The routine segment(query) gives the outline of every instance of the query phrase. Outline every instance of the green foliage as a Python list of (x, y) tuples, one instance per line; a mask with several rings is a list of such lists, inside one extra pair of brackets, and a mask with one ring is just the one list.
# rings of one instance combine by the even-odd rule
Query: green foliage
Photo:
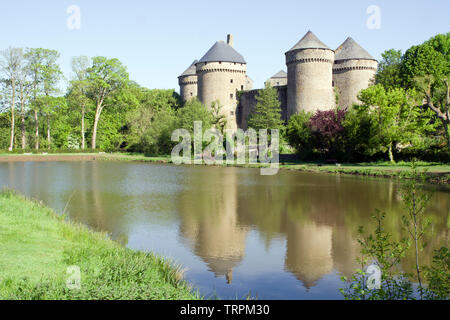
[(382, 85), (376, 85), (361, 91), (358, 97), (362, 104), (358, 109), (359, 114), (366, 113), (370, 115), (370, 127), (371, 137), (369, 141), (370, 148), (370, 152), (375, 153), (379, 151), (384, 153), (388, 153), (390, 162), (394, 162), (394, 152), (399, 145), (412, 147), (418, 149), (425, 146), (429, 143), (422, 138), (435, 130), (435, 126), (432, 122), (432, 113), (428, 110), (423, 110), (417, 107), (416, 103), (418, 98), (417, 93), (413, 90), (406, 91), (402, 89), (398, 89), (386, 90)]
[(378, 69), (375, 80), (375, 84), (380, 84), (387, 90), (401, 87), (403, 79), (402, 78), (401, 69), (402, 55), (401, 50), (390, 49), (382, 53), (382, 59), (378, 65)]
[[(432, 222), (423, 215), (428, 205), (432, 194), (419, 188), (419, 184), (424, 181), (424, 174), (417, 171), (414, 161), (412, 167), (411, 178), (401, 188), (401, 195), (407, 214), (402, 217), (402, 224), (407, 233), (407, 237), (403, 237), (398, 241), (392, 240), (392, 234), (385, 231), (384, 225), (385, 213), (377, 211), (372, 217), (376, 223), (374, 234), (367, 234), (362, 225), (358, 231), (360, 236), (358, 240), (361, 247), (361, 256), (356, 259), (361, 266), (351, 278), (342, 277), (342, 280), (347, 286), (339, 290), (346, 299), (359, 300), (400, 300), (420, 298), (421, 299), (448, 299), (450, 294), (449, 287), (450, 275), (449, 271), (450, 257), (447, 247), (437, 250), (431, 266), (423, 267), (428, 284), (427, 288), (422, 281), (422, 269), (419, 264), (419, 253), (426, 245), (422, 239)], [(368, 278), (367, 272), (363, 271), (369, 263), (375, 264), (381, 269), (381, 282), (379, 288), (368, 289), (367, 282)], [(400, 264), (411, 244), (416, 258), (416, 274), (412, 275), (401, 271)], [(413, 288), (412, 278), (417, 280), (418, 285), (417, 290)]]
[(196, 99), (192, 99), (187, 101), (184, 107), (178, 109), (176, 114), (177, 120), (176, 124), (178, 129), (182, 128), (188, 130), (192, 135), (194, 131), (194, 121), (202, 121), (202, 128), (203, 132), (209, 129), (213, 126), (213, 115), (201, 102)]
[(438, 35), (420, 45), (412, 47), (406, 51), (402, 59), (401, 72), (404, 79), (405, 86), (414, 87), (414, 78), (423, 76), (430, 75), (438, 79), (444, 76), (448, 76), (450, 72), (450, 59), (448, 58), (450, 50), (450, 32), (445, 35)]
[(424, 296), (426, 299), (433, 300), (440, 299), (438, 300), (449, 299), (450, 297), (450, 253), (449, 249), (445, 247), (441, 247), (440, 249), (434, 251), (435, 253), (433, 258), (433, 262), (431, 266), (425, 266), (424, 269), (425, 277), (428, 283), (428, 287), (425, 291)]
[(255, 108), (254, 112), (249, 115), (248, 122), (248, 127), (256, 130), (263, 129), (276, 129), (280, 130), (284, 129), (284, 125), (281, 116), (281, 110), (280, 106), (281, 104), (278, 98), (278, 94), (276, 89), (271, 86), (269, 82), (266, 82), (265, 88), (259, 91), (256, 97), (257, 102)]
[(308, 124), (310, 118), (312, 114), (304, 111), (299, 112), (301, 113), (291, 116), (288, 122), (286, 129), (286, 137), (290, 145), (294, 147), (299, 155), (302, 159), (306, 159), (310, 157), (312, 150), (311, 133)]

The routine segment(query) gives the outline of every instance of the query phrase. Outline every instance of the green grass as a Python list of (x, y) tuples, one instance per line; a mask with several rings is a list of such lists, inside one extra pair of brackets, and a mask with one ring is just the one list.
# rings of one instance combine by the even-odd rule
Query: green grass
[[(31, 201), (11, 191), (1, 191), (0, 196), (0, 299), (162, 299), (166, 300), (179, 299), (198, 299), (202, 298), (182, 278), (182, 271), (164, 259), (153, 254), (130, 250), (107, 238), (106, 234), (91, 231), (87, 227), (67, 221), (50, 209), (35, 201)], [(69, 276), (66, 272), (68, 266), (79, 266), (81, 273), (81, 290), (71, 290), (67, 288), (66, 281)]]

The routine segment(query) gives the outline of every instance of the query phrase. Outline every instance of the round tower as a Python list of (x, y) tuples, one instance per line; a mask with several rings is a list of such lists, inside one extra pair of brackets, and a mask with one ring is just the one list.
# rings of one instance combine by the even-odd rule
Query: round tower
[(198, 92), (197, 84), (197, 80), (196, 69), (195, 64), (197, 63), (197, 59), (178, 77), (180, 89), (180, 95), (184, 102), (197, 96), (197, 90)]
[(237, 92), (245, 90), (247, 85), (246, 68), (246, 62), (242, 56), (232, 47), (232, 37), (228, 36), (228, 43), (221, 41), (216, 42), (209, 50), (196, 64), (196, 71), (198, 79), (198, 98), (207, 108), (211, 108), (211, 104), (218, 101), (221, 106), (221, 113), (227, 118), (227, 127), (231, 129), (237, 129), (236, 114), (236, 110), (238, 101)]
[(353, 103), (358, 103), (357, 94), (362, 90), (367, 88), (370, 84), (376, 73), (378, 66), (378, 62), (364, 49), (349, 36), (335, 51), (335, 59), (333, 69), (333, 83), (339, 92), (339, 106), (344, 107), (351, 107)]
[(327, 110), (333, 108), (335, 100), (332, 84), (332, 69), (334, 58), (334, 51), (330, 49), (324, 44), (309, 30), (304, 37), (293, 47), (286, 53), (286, 61), (288, 72), (287, 106), (288, 110), (288, 117), (302, 110), (309, 112), (319, 110)]

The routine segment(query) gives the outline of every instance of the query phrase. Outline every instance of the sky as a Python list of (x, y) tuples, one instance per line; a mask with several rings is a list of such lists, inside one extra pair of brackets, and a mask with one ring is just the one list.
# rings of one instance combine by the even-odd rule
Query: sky
[[(60, 66), (66, 77), (70, 78), (72, 57), (81, 55), (117, 58), (127, 66), (131, 78), (143, 87), (179, 90), (177, 77), (196, 59), (200, 59), (217, 40), (225, 40), (228, 33), (234, 34), (234, 48), (247, 60), (247, 73), (254, 81), (254, 88), (262, 87), (265, 80), (280, 70), (286, 70), (284, 53), (297, 43), (309, 29), (313, 31), (319, 39), (332, 49), (336, 49), (349, 35), (380, 61), (382, 51), (392, 48), (405, 50), (413, 45), (420, 44), (436, 34), (450, 32), (450, 0), (444, 0), (343, 0), (339, 1), (265, 0), (228, 0), (224, 1), (208, 0), (162, 0), (158, 1), (130, 0), (70, 0), (21, 0), (3, 1), (0, 16), (0, 50), (10, 47), (37, 47), (54, 49), (60, 52)], [(75, 11), (67, 12), (72, 5), (80, 9), (79, 19), (74, 15)]]

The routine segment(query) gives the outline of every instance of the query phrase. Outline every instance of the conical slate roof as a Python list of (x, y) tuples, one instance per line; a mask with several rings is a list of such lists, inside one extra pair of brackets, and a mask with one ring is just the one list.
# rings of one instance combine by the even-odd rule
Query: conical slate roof
[(361, 59), (370, 60), (375, 60), (371, 55), (354, 40), (350, 37), (349, 37), (336, 49), (335, 54), (335, 60)]
[(246, 62), (241, 54), (240, 54), (232, 47), (223, 41), (217, 41), (199, 61), (200, 62), (232, 62), (241, 63), (245, 64)]
[(295, 46), (291, 48), (288, 52), (291, 51), (301, 49), (325, 49), (332, 50), (329, 48), (322, 42), (310, 31), (308, 31), (305, 35)]
[(282, 70), (280, 71), (271, 77), (272, 78), (287, 78), (288, 75), (287, 74), (284, 70)]
[(196, 75), (196, 69), (195, 64), (199, 61), (195, 60), (194, 61), (180, 76), (180, 77), (185, 76)]

